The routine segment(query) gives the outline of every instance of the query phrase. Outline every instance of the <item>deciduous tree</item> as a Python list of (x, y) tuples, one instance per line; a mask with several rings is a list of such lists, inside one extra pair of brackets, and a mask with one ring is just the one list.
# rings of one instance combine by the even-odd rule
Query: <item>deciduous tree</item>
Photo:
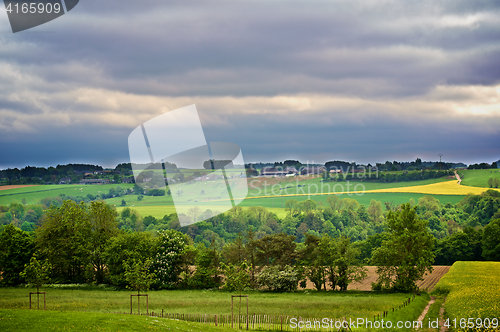
[(383, 242), (382, 246), (373, 252), (372, 262), (379, 267), (377, 268), (378, 278), (377, 283), (383, 288), (389, 288), (402, 291), (413, 291), (417, 290), (416, 282), (422, 279), (425, 273), (432, 270), (432, 263), (434, 262), (433, 243), (433, 238), (427, 227), (427, 221), (420, 219), (416, 214), (416, 208), (411, 208), (409, 203), (402, 205), (400, 210), (390, 211), (387, 217), (387, 223), (389, 235), (389, 239)]

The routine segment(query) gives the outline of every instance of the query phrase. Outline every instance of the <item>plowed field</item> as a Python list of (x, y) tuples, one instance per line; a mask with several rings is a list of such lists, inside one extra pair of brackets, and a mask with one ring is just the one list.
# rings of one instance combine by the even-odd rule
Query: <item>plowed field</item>
[[(426, 291), (430, 291), (437, 283), (441, 278), (441, 277), (447, 273), (450, 267), (448, 266), (433, 266), (434, 270), (431, 274), (427, 274), (424, 276), (424, 280), (417, 283), (418, 287), (422, 290)], [(375, 282), (377, 278), (376, 270), (377, 266), (367, 266), (367, 278), (360, 283), (351, 283), (348, 288), (348, 290), (353, 290), (370, 291), (372, 282)], [(308, 280), (306, 288), (310, 289), (314, 289), (314, 284)]]
[(8, 185), (4, 186), (0, 186), (0, 191), (3, 190), (16, 189), (20, 188), (36, 186), (37, 185)]

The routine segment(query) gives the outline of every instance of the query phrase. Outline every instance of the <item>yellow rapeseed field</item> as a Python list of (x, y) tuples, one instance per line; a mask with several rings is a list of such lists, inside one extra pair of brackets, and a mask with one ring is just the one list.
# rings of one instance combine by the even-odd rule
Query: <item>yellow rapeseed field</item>
[[(456, 324), (456, 331), (500, 331), (500, 262), (456, 262), (450, 269), (448, 273), (439, 281), (435, 288), (435, 292), (441, 292), (448, 293), (445, 304), (446, 312), (452, 326)], [(480, 328), (480, 325), (486, 323), (490, 325), (489, 329)], [(475, 328), (468, 329), (469, 324)]]
[[(456, 180), (451, 180), (453, 181), (448, 181), (437, 183), (425, 185), (404, 187), (398, 188), (393, 188), (370, 190), (365, 191), (365, 193), (414, 193), (434, 195), (462, 195), (473, 194), (478, 195), (489, 189), (488, 188), (474, 187), (459, 185)], [(498, 188), (493, 190), (499, 190)]]

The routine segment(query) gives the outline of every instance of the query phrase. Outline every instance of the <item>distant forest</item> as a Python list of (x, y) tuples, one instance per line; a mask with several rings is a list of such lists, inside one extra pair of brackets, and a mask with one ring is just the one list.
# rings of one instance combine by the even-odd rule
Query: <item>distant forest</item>
[[(130, 180), (127, 182), (134, 182), (132, 171), (132, 165), (129, 163), (122, 163), (113, 168), (104, 169), (102, 166), (87, 164), (76, 164), (58, 165), (55, 167), (41, 167), (27, 166), (21, 169), (15, 168), (11, 168), (0, 170), (0, 185), (33, 184), (58, 184), (62, 181), (65, 183), (77, 183), (86, 178), (99, 178), (112, 180), (116, 183), (120, 183), (126, 178)], [(297, 160), (285, 160), (284, 162), (264, 163), (253, 163), (245, 164), (247, 171), (247, 175), (252, 176), (258, 175), (257, 171), (264, 167), (294, 167), (298, 169), (309, 166), (324, 166), (328, 170), (336, 169), (341, 171), (345, 174), (359, 169), (372, 170), (387, 172), (408, 171), (427, 170), (447, 170), (460, 168), (477, 169), (484, 169), (497, 168), (499, 163), (495, 162), (490, 164), (484, 163), (469, 165), (462, 163), (430, 162), (422, 161), (418, 157), (415, 161), (407, 162), (388, 161), (381, 163), (362, 165), (354, 162), (338, 161), (329, 161), (324, 164), (304, 164)], [(383, 176), (376, 181), (387, 182), (397, 182), (399, 180), (393, 176)], [(175, 165), (166, 163), (167, 171), (172, 172), (180, 172)], [(215, 161), (215, 168), (231, 164), (230, 161)], [(162, 164), (157, 164), (148, 166), (148, 169), (162, 169)], [(211, 168), (208, 160), (204, 168)], [(348, 181), (347, 174), (343, 179)], [(420, 178), (416, 178), (413, 180), (420, 180)]]

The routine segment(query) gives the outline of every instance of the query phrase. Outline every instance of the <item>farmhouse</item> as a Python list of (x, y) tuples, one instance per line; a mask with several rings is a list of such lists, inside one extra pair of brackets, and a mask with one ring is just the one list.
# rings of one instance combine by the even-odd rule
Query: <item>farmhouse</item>
[(61, 178), (59, 184), (69, 184), (71, 182), (71, 178), (67, 177), (63, 178)]

